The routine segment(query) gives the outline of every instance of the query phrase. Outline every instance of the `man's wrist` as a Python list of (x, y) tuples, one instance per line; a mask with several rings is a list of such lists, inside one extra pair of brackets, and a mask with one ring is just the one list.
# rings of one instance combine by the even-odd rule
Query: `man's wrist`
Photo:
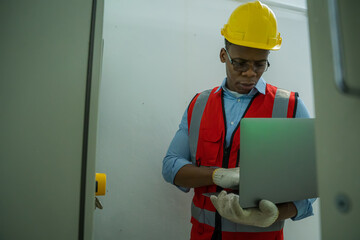
[(277, 206), (279, 211), (279, 215), (277, 221), (283, 220), (294, 217), (297, 215), (297, 209), (293, 202), (289, 202), (285, 203), (277, 204), (275, 205)]

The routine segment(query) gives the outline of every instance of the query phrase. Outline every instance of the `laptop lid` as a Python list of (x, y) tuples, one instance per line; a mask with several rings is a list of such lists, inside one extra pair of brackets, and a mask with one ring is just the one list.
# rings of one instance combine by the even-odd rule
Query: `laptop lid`
[(245, 118), (241, 120), (240, 129), (240, 172), (239, 198), (241, 207), (245, 208), (258, 206), (260, 199), (266, 199), (276, 203), (280, 203), (313, 198), (318, 196), (317, 188), (316, 169), (315, 150), (314, 127), (314, 119), (267, 118)]

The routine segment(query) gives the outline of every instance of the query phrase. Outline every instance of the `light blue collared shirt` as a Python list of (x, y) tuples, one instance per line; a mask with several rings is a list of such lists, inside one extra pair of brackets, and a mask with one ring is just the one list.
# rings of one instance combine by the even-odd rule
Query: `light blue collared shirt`
[[(165, 180), (170, 183), (174, 184), (174, 179), (179, 169), (188, 164), (192, 164), (191, 162), (188, 135), (187, 108), (184, 113), (178, 130), (175, 135), (163, 160), (163, 166), (162, 173)], [(231, 136), (246, 110), (252, 98), (256, 93), (265, 94), (266, 84), (265, 80), (261, 77), (255, 87), (247, 94), (240, 94), (231, 91), (226, 88), (226, 77), (218, 89), (218, 91), (223, 88), (224, 108), (226, 119), (226, 145), (229, 146), (231, 140)], [(309, 216), (313, 215), (312, 203), (317, 199), (309, 199), (307, 200), (295, 201), (294, 203), (297, 209), (298, 213), (292, 220), (299, 220)], [(310, 118), (309, 112), (302, 100), (299, 97), (295, 116), (297, 118)], [(177, 187), (185, 192), (189, 192), (189, 188)]]

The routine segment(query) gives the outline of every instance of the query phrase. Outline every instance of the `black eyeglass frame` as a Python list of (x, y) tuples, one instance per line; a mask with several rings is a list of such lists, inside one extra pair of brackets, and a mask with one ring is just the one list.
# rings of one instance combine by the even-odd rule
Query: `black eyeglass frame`
[[(231, 58), (229, 53), (227, 49), (225, 48), (224, 48), (226, 52), (230, 62), (232, 65), (235, 71), (244, 72), (248, 71), (250, 68), (249, 60), (244, 60), (244, 62), (242, 63), (240, 63)], [(252, 68), (254, 72), (259, 73), (263, 73), (267, 71), (270, 66), (270, 64), (268, 60), (266, 60), (266, 65), (264, 69), (265, 70), (258, 70), (255, 64), (256, 61), (254, 61), (253, 68)]]

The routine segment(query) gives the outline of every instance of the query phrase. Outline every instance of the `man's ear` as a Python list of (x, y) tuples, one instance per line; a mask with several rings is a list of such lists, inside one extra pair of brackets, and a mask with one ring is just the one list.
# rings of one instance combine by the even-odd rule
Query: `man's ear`
[(219, 54), (220, 60), (223, 64), (224, 63), (226, 62), (226, 52), (224, 48), (223, 47), (220, 51), (220, 56)]

